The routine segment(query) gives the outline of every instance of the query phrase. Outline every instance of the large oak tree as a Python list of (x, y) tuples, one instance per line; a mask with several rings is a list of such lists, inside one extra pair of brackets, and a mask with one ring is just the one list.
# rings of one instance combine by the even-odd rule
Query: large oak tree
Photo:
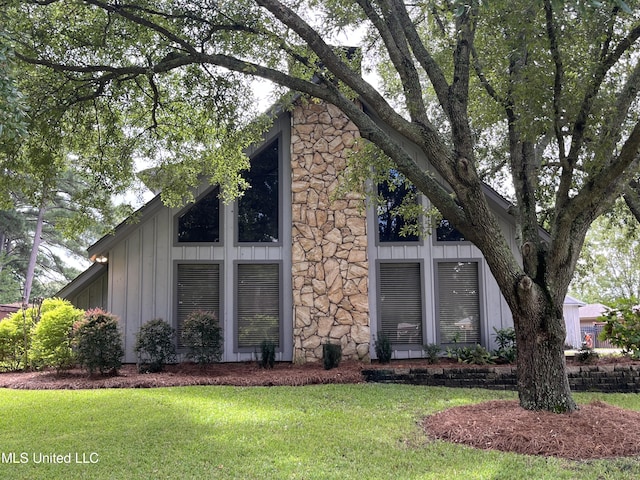
[[(236, 107), (245, 108), (248, 102), (239, 86), (243, 76), (258, 77), (340, 107), (359, 128), (363, 137), (378, 147), (448, 220), (481, 250), (513, 314), (518, 344), (518, 390), (522, 407), (560, 412), (575, 410), (566, 375), (563, 348), (565, 337), (562, 304), (590, 224), (605, 211), (635, 177), (640, 159), (640, 123), (638, 112), (640, 9), (636, 1), (534, 0), (529, 2), (436, 0), (405, 2), (397, 0), (312, 1), (244, 0), (162, 1), (92, 0), (3, 1), (12, 21), (7, 25), (19, 60), (58, 71), (62, 83), (75, 86), (76, 96), (69, 101), (100, 103), (104, 109), (113, 101), (136, 113), (139, 129), (142, 110), (146, 110), (145, 124), (160, 137), (170, 135), (157, 151), (175, 160), (182, 147), (186, 160), (161, 164), (169, 172), (187, 168), (190, 158), (223, 185), (237, 179), (236, 170), (223, 161), (198, 154), (197, 146), (228, 145), (229, 133), (243, 123)], [(480, 171), (497, 171), (504, 165), (512, 180), (520, 252), (513, 252), (486, 200)], [(332, 44), (335, 33), (360, 27), (364, 60), (383, 64), (383, 89), (369, 82)], [(194, 117), (211, 125), (205, 135), (195, 129), (178, 138), (183, 126), (170, 124), (186, 103), (193, 114), (197, 98), (206, 99), (211, 109)], [(434, 169), (422, 169), (402, 147), (399, 136), (419, 146)], [(503, 158), (485, 158), (485, 142), (495, 145)], [(173, 175), (160, 176), (170, 188)], [(372, 119), (373, 114), (388, 126), (384, 129)], [(550, 235), (539, 235), (542, 221)], [(367, 108), (353, 101), (357, 96)]]

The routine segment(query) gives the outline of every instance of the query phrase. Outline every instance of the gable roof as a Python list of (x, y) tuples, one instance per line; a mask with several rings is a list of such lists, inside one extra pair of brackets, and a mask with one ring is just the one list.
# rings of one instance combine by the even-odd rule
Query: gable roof
[(107, 271), (107, 265), (95, 262), (74, 279), (55, 294), (54, 297), (70, 298), (79, 292), (89, 284)]

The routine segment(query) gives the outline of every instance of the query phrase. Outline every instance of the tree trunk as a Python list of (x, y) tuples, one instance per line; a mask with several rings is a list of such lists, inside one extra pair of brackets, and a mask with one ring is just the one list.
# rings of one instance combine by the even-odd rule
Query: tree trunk
[[(553, 301), (537, 292), (532, 292), (536, 297), (533, 303), (521, 298), (521, 306), (527, 306), (523, 309), (518, 309), (514, 317), (517, 347), (517, 374), (520, 405), (527, 410), (543, 410), (558, 413), (566, 413), (576, 410), (577, 406), (571, 395), (566, 368), (564, 345), (566, 337), (566, 329), (563, 316), (562, 304), (555, 305)], [(535, 285), (531, 290), (539, 290)]]
[(34, 278), (35, 270), (39, 248), (41, 243), (41, 239), (46, 208), (44, 206), (40, 206), (38, 213), (37, 221), (34, 236), (34, 240), (25, 277), (25, 281), (23, 299), (23, 303), (27, 305), (29, 304), (32, 286)]

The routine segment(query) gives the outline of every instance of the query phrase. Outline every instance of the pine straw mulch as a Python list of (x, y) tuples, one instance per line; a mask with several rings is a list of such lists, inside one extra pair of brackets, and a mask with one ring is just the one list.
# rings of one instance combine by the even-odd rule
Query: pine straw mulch
[(483, 449), (490, 449), (532, 455), (561, 457), (574, 460), (596, 459), (640, 455), (640, 412), (621, 409), (598, 401), (580, 407), (578, 411), (568, 414), (556, 414), (548, 412), (522, 410), (517, 401), (490, 401), (479, 404), (451, 408), (428, 417), (423, 421), (423, 427), (430, 437)]
[[(599, 402), (584, 405), (576, 412), (564, 415), (527, 411), (519, 407), (517, 401), (492, 401), (479, 404), (452, 408), (423, 419), (423, 427), (429, 437), (483, 449), (492, 449), (530, 455), (557, 456), (575, 460), (640, 455), (640, 412), (625, 410)], [(135, 365), (124, 365), (116, 375), (89, 377), (83, 370), (74, 369), (57, 375), (55, 371), (0, 373), (0, 388), (27, 389), (85, 389), (108, 388), (143, 388), (198, 385), (271, 386), (295, 386), (334, 383), (363, 383), (361, 371), (365, 366), (361, 363), (343, 362), (337, 369), (325, 370), (320, 363), (309, 363), (303, 366), (280, 362), (272, 369), (260, 369), (255, 362), (216, 364), (203, 367), (191, 364), (170, 365), (161, 373), (138, 373)], [(397, 362), (403, 366), (407, 362)]]
[(115, 375), (100, 375), (88, 376), (84, 370), (73, 369), (57, 373), (52, 370), (34, 372), (0, 373), (0, 388), (27, 389), (87, 389), (110, 388), (144, 388), (205, 385), (260, 386), (296, 386), (333, 383), (363, 383), (361, 372), (363, 365), (355, 362), (343, 362), (337, 369), (325, 370), (321, 363), (309, 363), (305, 365), (297, 365), (286, 363), (278, 363), (271, 369), (260, 368), (256, 362), (215, 364), (203, 366), (187, 363), (166, 366), (164, 372), (154, 373), (138, 373), (136, 366), (131, 364), (123, 365)]

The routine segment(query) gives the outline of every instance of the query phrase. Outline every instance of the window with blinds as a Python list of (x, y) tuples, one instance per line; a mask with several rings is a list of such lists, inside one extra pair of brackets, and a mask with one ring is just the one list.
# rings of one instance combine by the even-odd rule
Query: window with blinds
[(478, 268), (478, 262), (437, 262), (437, 269), (439, 305), (438, 311), (440, 344), (460, 343), (467, 344), (480, 344), (480, 306)]
[(423, 312), (421, 263), (379, 263), (379, 314), (381, 331), (386, 334), (393, 344), (423, 344), (422, 324)]
[(280, 345), (280, 271), (279, 264), (237, 264), (237, 288), (236, 292), (237, 304), (237, 342), (238, 348), (258, 348), (264, 340), (273, 342), (278, 349)]
[(190, 313), (196, 310), (213, 311), (220, 321), (220, 264), (178, 264), (177, 269), (177, 329), (178, 347), (183, 347), (181, 338), (182, 326), (184, 321)]

